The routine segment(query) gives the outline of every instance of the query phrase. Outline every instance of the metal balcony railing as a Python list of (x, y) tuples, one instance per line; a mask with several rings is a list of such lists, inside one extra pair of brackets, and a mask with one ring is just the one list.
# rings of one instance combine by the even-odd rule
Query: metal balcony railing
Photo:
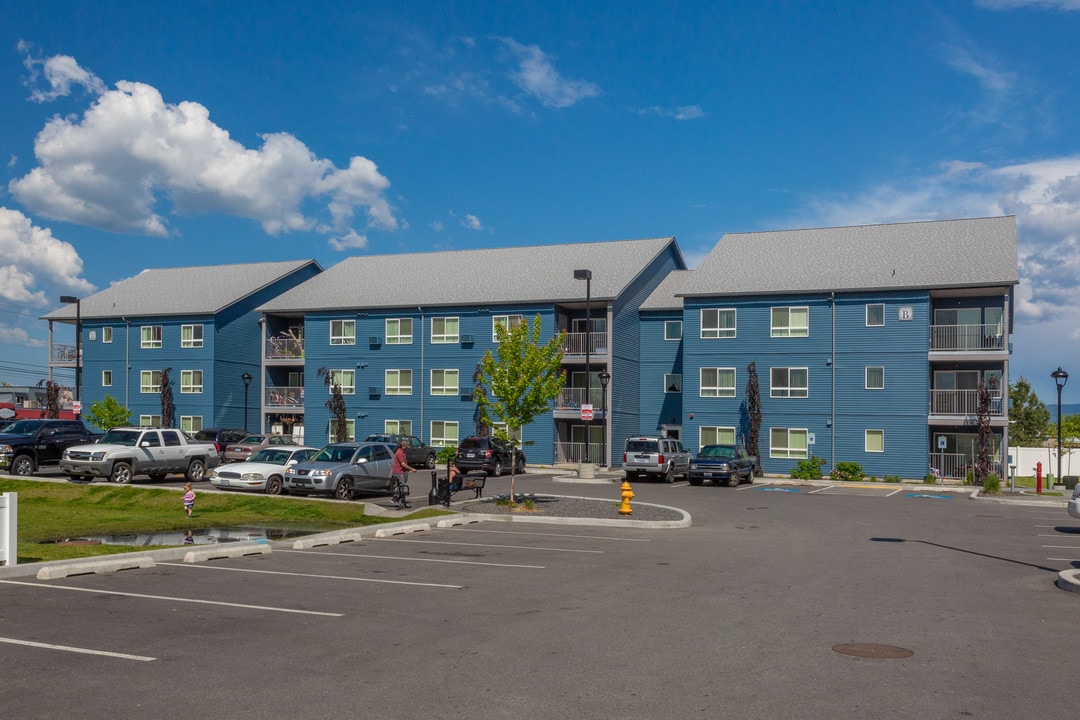
[[(934, 415), (977, 415), (979, 390), (930, 390), (930, 413)], [(1004, 405), (1001, 391), (989, 391), (990, 399), (989, 412), (990, 416), (1000, 417), (1004, 415)]]
[(934, 351), (1001, 351), (1005, 349), (1005, 337), (1000, 324), (979, 324), (975, 325), (930, 325), (930, 349)]
[[(585, 443), (565, 442), (556, 442), (555, 447), (555, 463), (579, 463), (584, 462), (585, 452)], [(599, 464), (605, 464), (605, 460), (601, 456), (602, 446), (600, 443), (589, 443), (589, 462)]]
[(76, 345), (58, 344), (53, 344), (51, 350), (52, 363), (68, 363), (75, 364), (77, 355)]
[[(960, 453), (945, 453), (937, 452), (930, 455), (931, 472), (942, 478), (966, 479), (968, 472), (973, 471), (975, 464), (975, 458), (971, 455)], [(990, 473), (995, 474), (1004, 484), (1009, 478), (1005, 473), (1005, 466), (997, 458), (990, 462)]]
[(606, 355), (608, 351), (607, 333), (601, 332), (583, 333), (563, 333), (562, 351), (564, 356), (585, 356), (587, 344), (590, 355)]
[(580, 408), (586, 401), (586, 394), (589, 398), (589, 402), (593, 405), (595, 411), (600, 411), (603, 401), (603, 387), (592, 387), (589, 392), (584, 388), (564, 388), (556, 399), (556, 409), (571, 409)]
[(266, 388), (265, 399), (264, 403), (266, 407), (302, 407), (304, 402), (304, 388), (292, 386), (271, 386)]
[(290, 337), (275, 336), (266, 339), (266, 359), (270, 360), (291, 359), (300, 359), (304, 357), (304, 340)]

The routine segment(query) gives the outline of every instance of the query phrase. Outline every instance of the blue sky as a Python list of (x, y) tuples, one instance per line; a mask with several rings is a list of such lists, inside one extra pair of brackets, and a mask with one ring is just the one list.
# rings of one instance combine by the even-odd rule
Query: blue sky
[(326, 268), (351, 255), (675, 236), (692, 267), (728, 232), (1012, 214), (1019, 220), (1020, 270), (1012, 377), (1024, 375), (1048, 404), (1057, 397), (1049, 373), (1060, 364), (1080, 378), (1080, 127), (1080, 0), (731, 1), (695, 2), (272, 2), (68, 2), (0, 0), (0, 160), (0, 380), (27, 385), (48, 374), (47, 324), (38, 320), (64, 294), (85, 295), (150, 268), (314, 257)]

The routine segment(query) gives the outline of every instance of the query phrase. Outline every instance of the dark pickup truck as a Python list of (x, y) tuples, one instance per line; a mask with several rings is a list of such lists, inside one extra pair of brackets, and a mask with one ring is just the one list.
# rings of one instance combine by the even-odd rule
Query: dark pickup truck
[(757, 460), (755, 456), (749, 455), (743, 447), (738, 445), (714, 444), (701, 447), (697, 455), (690, 463), (689, 480), (691, 485), (700, 486), (707, 479), (718, 485), (722, 482), (734, 487), (743, 482), (752, 482)]
[(93, 443), (99, 436), (89, 432), (80, 420), (40, 419), (21, 419), (6, 428), (0, 434), (0, 469), (14, 475), (30, 476), (41, 466), (58, 465), (66, 449), (72, 446)]

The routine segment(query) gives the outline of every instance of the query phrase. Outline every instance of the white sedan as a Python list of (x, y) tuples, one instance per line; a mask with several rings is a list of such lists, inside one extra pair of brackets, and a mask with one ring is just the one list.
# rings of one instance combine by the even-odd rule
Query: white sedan
[(1080, 482), (1075, 487), (1072, 495), (1067, 507), (1069, 515), (1070, 515), (1074, 518), (1080, 519)]
[(305, 446), (274, 446), (262, 449), (245, 462), (227, 464), (219, 467), (208, 473), (211, 484), (219, 488), (236, 490), (257, 491), (275, 495), (283, 493), (283, 480), (286, 469), (306, 461), (319, 449)]

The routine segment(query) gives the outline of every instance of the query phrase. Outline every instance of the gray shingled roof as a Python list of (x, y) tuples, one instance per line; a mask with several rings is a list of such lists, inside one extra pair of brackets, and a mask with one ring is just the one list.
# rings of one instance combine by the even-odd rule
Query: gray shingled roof
[(918, 288), (976, 287), (1019, 283), (1015, 216), (829, 228), (725, 234), (696, 270), (682, 295), (697, 296)]
[[(302, 260), (161, 269), (149, 269), (80, 300), (81, 319), (126, 317), (205, 315), (214, 314), (291, 273), (311, 264), (319, 267), (315, 259)], [(41, 319), (74, 321), (76, 313), (75, 305), (66, 305), (46, 315)]]
[(694, 271), (690, 270), (672, 271), (642, 303), (638, 309), (645, 311), (679, 310), (683, 309), (683, 300), (679, 296), (688, 284)]
[(666, 247), (673, 246), (680, 263), (684, 263), (672, 237), (650, 239), (386, 255), (351, 257), (257, 308), (265, 313), (363, 308), (380, 308), (583, 301), (587, 283), (572, 278), (574, 269), (592, 270), (591, 298), (601, 301), (615, 299)]

